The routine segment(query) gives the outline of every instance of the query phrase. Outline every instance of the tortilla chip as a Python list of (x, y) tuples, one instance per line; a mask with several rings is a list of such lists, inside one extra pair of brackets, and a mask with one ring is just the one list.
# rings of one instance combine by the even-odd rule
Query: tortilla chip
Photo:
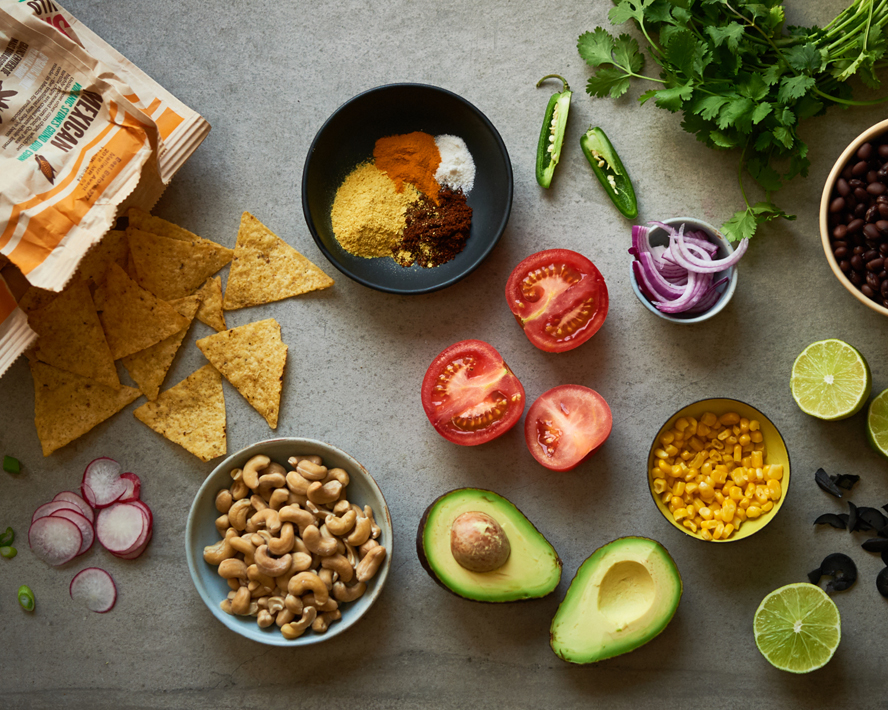
[(23, 295), (17, 305), (27, 314), (46, 307), (59, 296), (59, 293), (49, 290), (31, 286)]
[(197, 319), (219, 332), (223, 331), (227, 329), (222, 308), (222, 300), (221, 277), (208, 278), (207, 281), (197, 294), (201, 297), (201, 302), (197, 314)]
[(116, 389), (121, 385), (104, 332), (85, 281), (75, 277), (67, 288), (47, 306), (29, 313), (29, 325), (39, 335), (35, 352), (36, 358), (60, 369), (80, 375)]
[(233, 251), (208, 240), (182, 241), (144, 232), (130, 227), (127, 231), (130, 249), (138, 276), (137, 282), (163, 300), (171, 300), (191, 295), (209, 278), (232, 260)]
[(226, 287), (223, 308), (229, 310), (272, 302), (332, 286), (334, 281), (304, 256), (295, 250), (248, 212), (243, 212), (233, 260)]
[(200, 299), (197, 294), (170, 303), (189, 323), (184, 329), (145, 349), (122, 359), (122, 363), (143, 394), (151, 401), (156, 399), (164, 379), (185, 337), (199, 307)]
[(136, 418), (169, 440), (180, 445), (205, 462), (225, 454), (227, 449), (225, 404), (220, 373), (211, 365), (206, 365), (181, 382), (166, 390), (153, 402), (148, 402), (134, 411)]
[(188, 321), (166, 302), (160, 300), (130, 279), (116, 263), (111, 263), (104, 289), (104, 308), (100, 317), (112, 355), (115, 360), (145, 349), (187, 327)]
[(278, 420), (283, 375), (288, 348), (281, 340), (279, 323), (273, 318), (234, 328), (199, 340), (195, 343), (208, 359), (266, 420), (271, 428), (276, 429)]
[(10, 263), (8, 258), (4, 255), (0, 253), (0, 270), (2, 270), (6, 265)]
[(173, 223), (158, 217), (153, 216), (137, 207), (131, 207), (127, 212), (128, 226), (134, 229), (173, 239), (185, 241), (206, 241), (197, 235)]
[(101, 241), (90, 249), (81, 261), (78, 270), (81, 277), (88, 282), (93, 289), (104, 281), (107, 270), (111, 263), (118, 263), (122, 268), (126, 268), (128, 257), (128, 245), (125, 231), (111, 230), (103, 237)]
[(122, 409), (140, 396), (139, 390), (125, 386), (115, 389), (31, 359), (30, 364), (35, 390), (35, 422), (44, 457), (81, 436)]

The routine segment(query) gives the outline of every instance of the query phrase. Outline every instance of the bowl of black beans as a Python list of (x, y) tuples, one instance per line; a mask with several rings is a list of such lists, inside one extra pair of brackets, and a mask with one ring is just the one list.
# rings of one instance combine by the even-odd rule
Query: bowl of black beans
[(822, 243), (829, 264), (838, 279), (857, 299), (877, 312), (888, 315), (888, 119), (875, 125), (856, 138), (844, 151), (829, 174), (822, 194), (820, 212), (820, 227)]

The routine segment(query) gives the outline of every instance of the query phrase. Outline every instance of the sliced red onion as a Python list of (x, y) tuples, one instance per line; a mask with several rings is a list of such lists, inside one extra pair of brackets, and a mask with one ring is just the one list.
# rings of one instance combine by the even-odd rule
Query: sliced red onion
[(690, 270), (699, 273), (716, 273), (724, 270), (736, 264), (744, 254), (748, 246), (748, 239), (743, 239), (732, 255), (723, 259), (707, 261), (693, 254), (683, 236), (683, 228), (673, 233), (674, 241), (670, 241), (676, 247), (672, 252), (673, 256), (679, 264)]
[(694, 307), (687, 309), (684, 313), (688, 315), (694, 315), (708, 311), (718, 300), (722, 293), (718, 290), (719, 286), (728, 282), (729, 278), (725, 277), (711, 285), (709, 289), (701, 296), (700, 300)]
[(666, 302), (654, 302), (655, 307), (659, 310), (665, 313), (680, 313), (696, 305), (709, 286), (709, 279), (697, 273), (690, 272), (687, 286), (682, 296), (677, 299)]
[(675, 299), (682, 295), (683, 289), (676, 286), (668, 281), (660, 275), (655, 266), (652, 256), (648, 253), (642, 253), (639, 258), (643, 267), (647, 273), (648, 280), (653, 284), (652, 290), (663, 298), (669, 300)]

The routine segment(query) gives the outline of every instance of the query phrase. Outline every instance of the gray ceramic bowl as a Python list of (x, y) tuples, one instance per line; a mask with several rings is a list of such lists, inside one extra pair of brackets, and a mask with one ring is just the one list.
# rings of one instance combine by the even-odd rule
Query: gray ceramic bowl
[[(335, 111), (318, 132), (307, 154), (302, 181), (302, 206), (307, 225), (318, 247), (336, 268), (359, 283), (380, 291), (408, 295), (432, 292), (454, 284), (477, 268), (492, 250), (504, 231), (511, 209), (513, 190), (512, 168), (506, 147), (495, 127), (479, 109), (458, 95), (441, 88), (418, 84), (392, 84), (371, 89), (351, 99)], [(450, 261), (435, 268), (402, 267), (389, 257), (366, 259), (347, 253), (335, 239), (330, 215), (336, 192), (346, 177), (356, 166), (372, 157), (375, 143), (379, 138), (421, 130), (432, 135), (451, 134), (464, 139), (476, 165), (474, 185), (466, 202), (473, 210), (472, 225), (465, 249)]]
[[(254, 444), (228, 457), (217, 466), (204, 482), (195, 497), (188, 516), (185, 536), (187, 562), (191, 576), (198, 593), (212, 614), (229, 629), (253, 641), (274, 646), (304, 646), (319, 643), (343, 633), (359, 620), (380, 596), (390, 569), (393, 534), (389, 509), (377, 484), (365, 468), (352, 457), (335, 447), (316, 440), (292, 437), (268, 440)], [(348, 472), (350, 479), (346, 494), (348, 500), (362, 506), (371, 505), (376, 521), (382, 532), (377, 541), (387, 549), (384, 563), (368, 584), (367, 592), (359, 599), (341, 606), (342, 619), (332, 623), (325, 634), (316, 634), (310, 629), (299, 639), (285, 640), (276, 624), (264, 630), (258, 626), (255, 618), (228, 615), (218, 606), (230, 590), (226, 581), (217, 574), (216, 568), (203, 560), (203, 548), (221, 540), (214, 523), (219, 514), (215, 507), (215, 496), (219, 489), (231, 487), (230, 470), (241, 468), (248, 459), (259, 453), (267, 455), (274, 461), (286, 466), (289, 456), (319, 454), (327, 467), (340, 467)]]
[[(735, 266), (714, 274), (714, 282), (728, 275), (729, 281), (718, 288), (721, 295), (714, 305), (704, 313), (687, 316), (680, 314), (667, 314), (657, 309), (647, 298), (640, 289), (630, 263), (630, 282), (634, 293), (641, 303), (653, 314), (668, 321), (681, 324), (692, 324), (701, 322), (713, 317), (725, 307), (733, 296), (737, 283), (737, 271)], [(701, 220), (683, 217), (659, 220), (675, 229), (684, 223), (686, 231), (703, 231), (712, 243), (716, 244), (718, 248), (715, 258), (720, 259), (730, 256), (734, 250), (727, 238), (711, 225)], [(648, 234), (651, 246), (668, 245), (668, 236), (662, 228), (656, 227)]]

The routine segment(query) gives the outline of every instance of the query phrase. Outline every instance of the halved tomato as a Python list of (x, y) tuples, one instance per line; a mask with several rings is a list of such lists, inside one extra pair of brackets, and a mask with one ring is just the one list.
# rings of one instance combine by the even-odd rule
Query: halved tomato
[(612, 415), (608, 404), (599, 393), (586, 387), (568, 384), (556, 387), (542, 394), (530, 407), (525, 422), (525, 437), (528, 448), (536, 460), (549, 469), (563, 471), (572, 469), (597, 448), (608, 438), (612, 428)]
[(598, 331), (607, 316), (609, 303), (607, 287), (601, 273), (589, 259), (574, 251), (563, 249), (551, 249), (533, 254), (515, 267), (506, 285), (506, 296), (509, 307), (528, 338), (536, 347), (548, 352), (562, 352), (578, 347)]
[(421, 394), (423, 407), (430, 421), (441, 436), (454, 443), (467, 446), (477, 445), (498, 437), (516, 424), (524, 410), (525, 392), (520, 382), (493, 347), (480, 340), (465, 340), (448, 347), (431, 363), (423, 380)]

